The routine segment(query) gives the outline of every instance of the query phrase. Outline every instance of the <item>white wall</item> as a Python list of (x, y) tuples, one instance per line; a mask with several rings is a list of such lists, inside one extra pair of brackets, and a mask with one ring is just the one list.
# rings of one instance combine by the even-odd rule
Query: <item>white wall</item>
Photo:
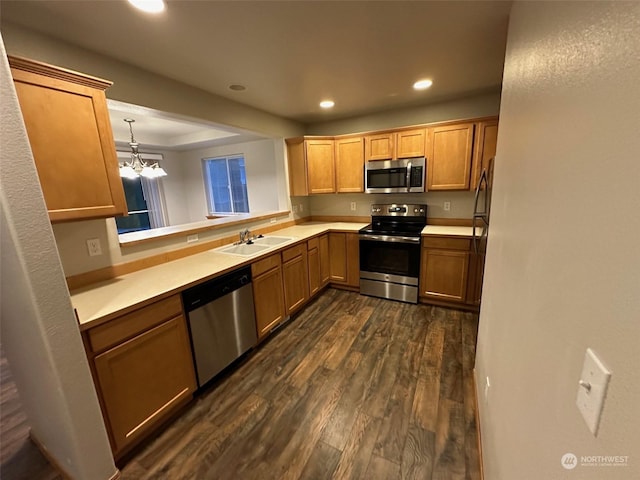
[(67, 289), (30, 148), (17, 101), (3, 43), (0, 38), (0, 91), (1, 121), (0, 148), (1, 252), (1, 325), (2, 342), (32, 433), (62, 468), (74, 479), (110, 479), (116, 472), (96, 394)]
[(163, 156), (162, 166), (168, 174), (160, 179), (165, 200), (168, 220), (168, 225), (179, 225), (191, 222), (187, 203), (183, 201), (186, 196), (185, 185), (185, 174), (183, 164), (183, 152), (154, 150), (154, 152), (161, 153)]
[(208, 213), (207, 209), (202, 164), (203, 159), (239, 154), (244, 155), (250, 213), (279, 210), (279, 188), (283, 186), (277, 182), (277, 162), (284, 162), (283, 156), (276, 160), (275, 152), (275, 140), (268, 139), (244, 143), (212, 147), (180, 152), (183, 171), (184, 192), (186, 196), (190, 218), (189, 222), (203, 221)]
[[(640, 128), (640, 2), (515, 2), (511, 16), (503, 88), (491, 220), (476, 363), (485, 476), (489, 480), (590, 479), (640, 479), (640, 384), (638, 375), (640, 328)], [(593, 347), (613, 373), (597, 439), (589, 432), (575, 404), (585, 348)], [(559, 461), (566, 452), (581, 456), (610, 455), (629, 456), (627, 467), (579, 467), (568, 472)], [(486, 375), (492, 380), (486, 401), (483, 394)]]

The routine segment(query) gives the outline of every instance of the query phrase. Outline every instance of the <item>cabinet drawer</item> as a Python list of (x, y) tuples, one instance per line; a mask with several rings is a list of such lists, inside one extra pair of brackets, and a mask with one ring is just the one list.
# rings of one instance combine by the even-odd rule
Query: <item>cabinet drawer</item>
[(282, 252), (282, 261), (285, 262), (289, 261), (305, 253), (307, 248), (305, 243), (300, 244), (287, 249)]
[(182, 315), (182, 307), (180, 295), (175, 295), (154, 303), (99, 326), (93, 328), (88, 331), (88, 336), (91, 348), (95, 352), (102, 351), (115, 345), (169, 319)]
[(319, 248), (319, 239), (320, 238), (316, 237), (309, 240), (308, 239), (307, 246), (308, 250), (311, 250), (315, 248)]
[(256, 262), (251, 265), (252, 275), (254, 277), (258, 276), (280, 265), (281, 261), (280, 254), (275, 254), (260, 260)]
[(437, 248), (459, 250), (463, 250), (467, 251), (470, 250), (471, 244), (471, 240), (462, 238), (434, 237), (431, 236), (427, 237), (423, 237), (423, 242), (422, 244), (424, 248)]

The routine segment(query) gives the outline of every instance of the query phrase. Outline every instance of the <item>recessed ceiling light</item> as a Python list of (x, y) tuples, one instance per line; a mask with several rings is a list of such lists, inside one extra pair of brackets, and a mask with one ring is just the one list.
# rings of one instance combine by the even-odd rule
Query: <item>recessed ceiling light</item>
[(229, 86), (229, 90), (230, 89), (234, 91), (242, 91), (246, 90), (246, 87), (244, 85), (238, 84), (233, 84)]
[(417, 90), (423, 90), (428, 88), (432, 86), (433, 82), (429, 79), (423, 79), (425, 80), (420, 80), (416, 82), (413, 84), (413, 88)]
[(335, 102), (331, 100), (323, 100), (325, 101), (321, 101), (319, 105), (320, 105), (321, 108), (326, 109), (332, 108), (335, 104)]
[(165, 10), (165, 5), (163, 0), (128, 0), (130, 4), (138, 9), (148, 13), (159, 13)]

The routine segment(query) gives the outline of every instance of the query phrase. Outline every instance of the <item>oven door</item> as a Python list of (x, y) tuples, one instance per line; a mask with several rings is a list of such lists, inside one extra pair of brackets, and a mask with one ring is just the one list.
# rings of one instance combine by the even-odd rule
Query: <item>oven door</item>
[(418, 283), (420, 263), (420, 237), (401, 237), (361, 234), (359, 242), (360, 252), (360, 292), (363, 294), (409, 302), (416, 303), (418, 298)]

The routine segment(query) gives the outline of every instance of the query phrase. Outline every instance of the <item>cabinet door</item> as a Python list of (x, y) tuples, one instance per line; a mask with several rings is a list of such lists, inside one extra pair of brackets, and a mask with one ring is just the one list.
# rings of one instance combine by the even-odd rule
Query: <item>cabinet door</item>
[(303, 137), (286, 139), (289, 171), (289, 184), (291, 196), (308, 196), (308, 182), (307, 165), (305, 157), (305, 146)]
[(432, 128), (428, 132), (428, 152), (427, 156), (428, 176), (428, 190), (465, 190), (470, 188), (471, 163), (474, 126), (473, 122)]
[(474, 147), (474, 151), (472, 183), (471, 189), (476, 188), (483, 170), (488, 167), (489, 161), (495, 156), (497, 143), (498, 125), (498, 119), (478, 123), (476, 130), (476, 139)]
[(336, 140), (336, 193), (364, 192), (364, 141), (362, 137), (356, 137)]
[(479, 306), (481, 302), (481, 298), (483, 279), (485, 255), (471, 253), (469, 259), (469, 266), (467, 298), (467, 303), (475, 306)]
[(425, 156), (425, 129), (417, 129), (413, 130), (400, 131), (396, 135), (396, 158), (402, 158), (421, 157)]
[(308, 270), (309, 292), (310, 297), (311, 297), (318, 293), (321, 287), (320, 264), (319, 248), (312, 248), (308, 250)]
[(180, 316), (168, 321), (113, 348), (95, 357), (94, 361), (97, 377), (116, 452), (120, 451), (141, 437), (149, 430), (190, 399), (195, 388), (195, 377), (186, 326), (184, 317)]
[(335, 193), (335, 171), (334, 140), (305, 140), (308, 180), (308, 188), (310, 194), (330, 193)]
[(258, 337), (261, 338), (267, 334), (285, 318), (283, 286), (282, 275), (282, 267), (279, 265), (258, 276), (253, 278), (252, 282), (255, 308), (256, 312), (256, 321)]
[(290, 315), (299, 309), (306, 302), (309, 297), (309, 287), (307, 259), (306, 250), (304, 253), (294, 258), (283, 263), (282, 267), (283, 271), (284, 296), (285, 300), (285, 312)]
[(359, 235), (356, 233), (346, 233), (346, 257), (347, 279), (347, 285), (354, 287), (359, 287), (360, 266), (359, 259)]
[(394, 133), (390, 132), (388, 133), (365, 136), (365, 161), (385, 160), (394, 159)]
[(324, 286), (329, 282), (330, 278), (330, 262), (329, 235), (325, 234), (319, 237), (319, 247), (320, 267), (320, 271), (321, 285)]
[(346, 233), (332, 232), (329, 235), (330, 269), (330, 279), (332, 282), (345, 283), (347, 282), (347, 258)]
[(432, 249), (423, 249), (422, 258), (420, 289), (421, 295), (448, 301), (462, 302), (466, 301), (468, 268), (469, 262), (469, 253), (464, 251), (455, 251)]
[(32, 63), (23, 60), (11, 59), (14, 82), (48, 211), (52, 222), (107, 217), (126, 214), (127, 208), (115, 150), (115, 145), (103, 90), (91, 87), (92, 83), (78, 84), (62, 79), (67, 75), (71, 80), (76, 76), (72, 73), (57, 73), (54, 68), (42, 66), (36, 62), (32, 65), (36, 70), (45, 68), (52, 76), (25, 71), (14, 66), (25, 68)]

